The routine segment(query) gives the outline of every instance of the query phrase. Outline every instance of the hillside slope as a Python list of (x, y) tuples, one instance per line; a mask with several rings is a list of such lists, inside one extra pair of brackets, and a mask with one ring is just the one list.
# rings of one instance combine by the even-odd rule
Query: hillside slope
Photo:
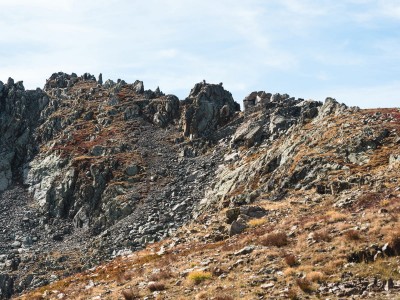
[(398, 109), (363, 110), (340, 104), (330, 97), (323, 103), (263, 92), (253, 92), (244, 101), (244, 113), (221, 84), (197, 83), (184, 101), (157, 91), (144, 90), (143, 83), (103, 82), (86, 73), (81, 77), (56, 72), (47, 82), (44, 90), (24, 91), (22, 83), (1, 85), (1, 124), (3, 157), (0, 176), (1, 190), (0, 206), (2, 230), (0, 234), (0, 299), (38, 287), (20, 298), (25, 299), (243, 299), (282, 299), (360, 297), (372, 299), (393, 298), (400, 288), (399, 260), (400, 242), (399, 210), (400, 114)]

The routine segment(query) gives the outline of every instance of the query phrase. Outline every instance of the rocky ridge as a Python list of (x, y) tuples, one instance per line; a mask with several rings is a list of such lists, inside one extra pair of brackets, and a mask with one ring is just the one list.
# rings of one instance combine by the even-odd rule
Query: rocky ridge
[[(116, 269), (140, 268), (140, 257), (157, 254), (154, 264), (160, 260), (181, 277), (190, 273), (178, 270), (188, 264), (202, 266), (201, 271), (211, 271), (221, 284), (245, 273), (257, 273), (239, 287), (226, 288), (233, 299), (264, 299), (272, 292), (275, 298), (286, 298), (296, 291), (296, 295), (362, 296), (371, 297), (382, 291), (395, 291), (399, 286), (395, 272), (375, 280), (375, 271), (362, 275), (357, 266), (368, 256), (370, 265), (394, 263), (398, 249), (393, 234), (397, 227), (397, 184), (399, 129), (399, 111), (395, 109), (374, 111), (348, 107), (329, 97), (325, 102), (292, 98), (288, 95), (254, 92), (244, 99), (244, 113), (222, 84), (197, 83), (185, 100), (157, 91), (145, 90), (141, 80), (129, 85), (122, 80), (104, 82), (87, 73), (79, 77), (59, 72), (54, 74), (47, 80), (44, 90), (25, 91), (21, 83), (0, 83), (2, 150), (0, 181), (3, 192), (0, 199), (1, 226), (0, 239), (0, 298), (54, 282), (63, 277), (88, 269), (121, 254), (124, 262), (110, 262)], [(142, 294), (141, 280), (154, 265), (149, 265), (143, 274), (115, 282), (99, 281), (99, 297), (114, 299), (129, 285), (136, 285)], [(76, 298), (75, 282), (67, 280), (62, 292), (39, 292), (42, 298)], [(179, 284), (168, 283), (168, 290), (144, 296), (174, 299), (183, 292)], [(315, 257), (330, 252), (344, 260), (336, 263), (338, 270), (330, 274), (327, 260), (314, 263)], [(279, 246), (265, 241), (270, 234), (283, 234), (286, 242)], [(294, 255), (298, 262), (285, 271), (281, 256)], [(359, 238), (356, 243), (340, 244), (352, 229)], [(201, 297), (195, 285), (184, 290), (188, 298)], [(380, 209), (385, 210), (373, 222), (368, 218)], [(209, 285), (203, 299), (214, 299)], [(308, 278), (312, 272), (322, 274), (318, 280)], [(216, 256), (222, 255), (205, 264), (205, 256)], [(97, 293), (93, 286), (86, 289), (89, 294)], [(373, 249), (368, 246), (370, 242), (381, 244)], [(311, 286), (304, 289), (302, 279)], [(380, 254), (383, 260), (373, 259)], [(384, 236), (377, 233), (383, 228)], [(111, 272), (106, 265), (102, 270)], [(388, 222), (385, 214), (392, 216)], [(255, 270), (264, 265), (265, 270)]]

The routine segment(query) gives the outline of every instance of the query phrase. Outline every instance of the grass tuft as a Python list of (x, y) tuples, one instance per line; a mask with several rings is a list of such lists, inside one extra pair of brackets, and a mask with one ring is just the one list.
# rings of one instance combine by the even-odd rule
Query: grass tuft
[(313, 239), (317, 242), (325, 241), (326, 242), (330, 242), (331, 240), (331, 238), (328, 231), (326, 230), (322, 230), (314, 232)]
[(212, 299), (217, 300), (233, 300), (235, 299), (231, 296), (227, 295), (218, 295)]
[(390, 234), (389, 240), (389, 244), (393, 249), (396, 255), (400, 255), (400, 229), (398, 229), (394, 231)]
[(252, 228), (260, 226), (266, 223), (267, 221), (267, 219), (265, 218), (260, 218), (256, 219), (252, 219), (247, 222), (248, 226)]
[(305, 278), (298, 278), (296, 281), (296, 283), (301, 290), (306, 293), (310, 293), (314, 291), (314, 289), (313, 285), (311, 281)]
[(192, 271), (194, 272), (189, 273), (187, 278), (189, 278), (187, 279), (195, 284), (198, 284), (206, 280), (208, 280), (212, 278), (212, 274), (210, 272), (198, 271)]
[(299, 264), (297, 259), (295, 255), (291, 254), (289, 254), (284, 257), (285, 264), (286, 263), (289, 267), (293, 267), (298, 265)]
[(345, 233), (345, 235), (346, 239), (350, 241), (357, 241), (361, 239), (361, 237), (359, 233), (359, 231), (355, 230), (350, 230)]
[(324, 281), (325, 280), (325, 276), (322, 272), (316, 271), (312, 271), (306, 275), (306, 279), (310, 281), (311, 282), (316, 282), (320, 283)]

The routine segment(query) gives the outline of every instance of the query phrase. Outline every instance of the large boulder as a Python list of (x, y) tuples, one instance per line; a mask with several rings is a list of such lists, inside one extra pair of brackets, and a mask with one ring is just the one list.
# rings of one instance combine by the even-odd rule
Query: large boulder
[(272, 95), (271, 93), (267, 93), (264, 91), (259, 91), (257, 92), (253, 92), (248, 95), (243, 101), (244, 105), (244, 111), (248, 110), (253, 107), (263, 107), (268, 103), (270, 102)]
[(200, 137), (208, 137), (220, 126), (224, 125), (230, 121), (236, 112), (240, 110), (240, 106), (232, 97), (231, 93), (225, 90), (221, 84), (209, 84), (204, 81), (201, 83), (197, 83), (191, 91), (188, 97), (183, 102), (184, 110), (181, 118), (184, 134), (185, 136)]

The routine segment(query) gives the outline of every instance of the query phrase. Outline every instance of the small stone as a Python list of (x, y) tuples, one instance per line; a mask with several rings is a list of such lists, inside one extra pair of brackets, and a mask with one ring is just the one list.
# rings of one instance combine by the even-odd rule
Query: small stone
[(247, 246), (238, 251), (233, 254), (237, 256), (241, 255), (245, 255), (250, 253), (254, 251), (255, 247), (253, 246)]
[(274, 287), (275, 284), (272, 282), (268, 283), (266, 283), (261, 285), (260, 287), (263, 289), (269, 289), (273, 287)]
[(15, 241), (10, 245), (14, 248), (19, 248), (21, 246), (21, 242), (19, 241)]
[(394, 285), (393, 279), (391, 278), (389, 278), (386, 282), (384, 286), (385, 291), (389, 291), (389, 290), (393, 289)]
[(232, 266), (235, 267), (240, 266), (238, 265), (244, 264), (245, 261), (242, 259), (237, 260)]
[(133, 164), (129, 166), (125, 169), (125, 174), (129, 176), (133, 176), (137, 174), (138, 174), (139, 171), (139, 167), (137, 165)]

